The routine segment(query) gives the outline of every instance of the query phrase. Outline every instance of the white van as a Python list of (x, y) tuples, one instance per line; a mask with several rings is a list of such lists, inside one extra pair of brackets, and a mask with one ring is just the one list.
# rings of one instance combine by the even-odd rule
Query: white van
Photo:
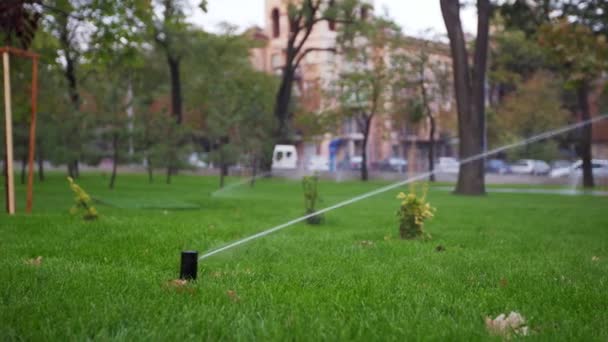
[(276, 145), (274, 149), (273, 155), (272, 168), (274, 170), (293, 170), (297, 169), (298, 156), (296, 148), (294, 145)]

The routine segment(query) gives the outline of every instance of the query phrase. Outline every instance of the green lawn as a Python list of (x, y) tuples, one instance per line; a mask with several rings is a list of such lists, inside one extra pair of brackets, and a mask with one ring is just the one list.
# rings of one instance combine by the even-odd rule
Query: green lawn
[[(102, 200), (97, 209), (103, 217), (97, 222), (82, 222), (68, 214), (72, 196), (62, 175), (54, 174), (43, 184), (36, 184), (35, 215), (0, 216), (0, 340), (83, 340), (87, 339), (144, 340), (362, 340), (489, 340), (484, 324), (485, 316), (518, 311), (529, 320), (533, 340), (608, 341), (608, 198), (521, 194), (494, 194), (481, 198), (458, 197), (444, 191), (431, 191), (428, 198), (438, 209), (436, 217), (426, 227), (433, 237), (431, 241), (400, 241), (397, 232), (395, 190), (327, 214), (325, 224), (317, 228), (301, 224), (205, 260), (199, 267), (199, 281), (184, 288), (167, 284), (178, 276), (179, 252), (186, 249), (208, 250), (299, 216), (303, 211), (300, 183), (280, 180), (262, 180), (253, 189), (243, 187), (212, 197), (218, 179), (178, 175), (172, 185), (147, 183), (145, 176), (120, 175), (115, 191), (107, 190), (107, 177), (85, 174), (79, 182), (91, 195)], [(387, 183), (320, 183), (324, 207)], [(39, 267), (25, 261), (42, 255)], [(18, 199), (22, 213), (23, 188), (19, 186)], [(439, 244), (446, 248), (442, 253), (435, 250)]]

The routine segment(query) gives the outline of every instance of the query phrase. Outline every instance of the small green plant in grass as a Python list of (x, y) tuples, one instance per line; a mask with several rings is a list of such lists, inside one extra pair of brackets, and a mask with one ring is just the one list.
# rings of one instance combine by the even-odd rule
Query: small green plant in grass
[(92, 204), (92, 200), (90, 196), (78, 185), (74, 181), (71, 177), (68, 177), (69, 186), (75, 195), (74, 200), (75, 204), (70, 210), (71, 215), (80, 215), (82, 212), (82, 219), (89, 221), (98, 219), (99, 215), (96, 209)]
[[(319, 200), (318, 189), (318, 176), (305, 176), (302, 180), (302, 185), (304, 194), (306, 215), (310, 214), (315, 213), (316, 209), (315, 209), (317, 201)], [(322, 223), (323, 219), (323, 215), (315, 215), (307, 218), (307, 223), (313, 225), (317, 225)]]
[(428, 186), (425, 186), (422, 195), (418, 196), (416, 192), (415, 186), (412, 186), (409, 194), (399, 193), (397, 197), (401, 202), (397, 215), (399, 218), (399, 228), (401, 239), (413, 239), (425, 236), (429, 236), (424, 231), (424, 221), (433, 217), (436, 209), (429, 204), (426, 200), (426, 197)]

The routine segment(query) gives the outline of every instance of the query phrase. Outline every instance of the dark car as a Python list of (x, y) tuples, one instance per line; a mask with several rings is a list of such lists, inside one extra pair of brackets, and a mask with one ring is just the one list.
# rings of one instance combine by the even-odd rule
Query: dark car
[(375, 168), (381, 171), (398, 172), (402, 173), (406, 171), (407, 167), (407, 161), (402, 158), (395, 157), (391, 158), (388, 158), (381, 161), (376, 164)]
[(498, 159), (490, 159), (486, 161), (485, 169), (487, 173), (504, 174), (510, 173), (511, 171), (509, 164), (502, 160)]

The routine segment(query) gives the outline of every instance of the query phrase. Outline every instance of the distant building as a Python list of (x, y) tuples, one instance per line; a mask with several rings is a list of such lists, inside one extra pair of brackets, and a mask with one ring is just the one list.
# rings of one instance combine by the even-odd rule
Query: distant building
[[(391, 157), (399, 157), (407, 159), (420, 170), (426, 168), (429, 139), (429, 129), (427, 123), (415, 126), (396, 122), (386, 117), (377, 117), (373, 121), (367, 153), (369, 166)], [(260, 44), (251, 50), (251, 62), (257, 69), (280, 76), (285, 59), (285, 50), (290, 29), (287, 12), (287, 0), (265, 0), (265, 28), (253, 27), (247, 32)], [(331, 83), (338, 75), (337, 67), (340, 63), (340, 56), (330, 51), (315, 51), (307, 55), (297, 73), (294, 93), (299, 99), (299, 104), (309, 113), (318, 112), (328, 105), (323, 96), (323, 87)], [(361, 155), (363, 137), (353, 120), (345, 120), (338, 131), (329, 132), (310, 141), (301, 140), (296, 144), (303, 162), (315, 155), (327, 157), (334, 153), (338, 162)], [(438, 129), (435, 137), (437, 156), (451, 156), (457, 150), (454, 146), (457, 142), (453, 99), (451, 93), (448, 99), (442, 99), (441, 103), (433, 103), (431, 107), (438, 118)], [(321, 22), (315, 26), (304, 47), (326, 48), (335, 48), (337, 33), (336, 22)], [(430, 59), (438, 62), (451, 70), (451, 59), (448, 45), (433, 42), (428, 44)], [(417, 53), (425, 41), (407, 36), (403, 41), (404, 52)], [(360, 16), (371, 15), (362, 9)]]

